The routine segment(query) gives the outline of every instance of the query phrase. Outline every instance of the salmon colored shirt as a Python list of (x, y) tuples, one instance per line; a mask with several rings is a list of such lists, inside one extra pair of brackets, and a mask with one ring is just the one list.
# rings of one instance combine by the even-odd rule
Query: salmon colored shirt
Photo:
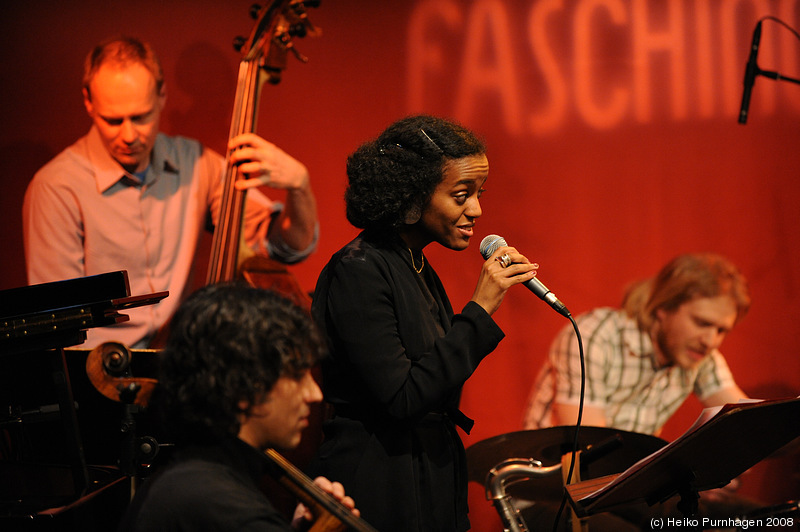
[[(131, 320), (108, 327), (88, 329), (84, 347), (91, 348), (105, 341), (117, 341), (134, 348), (144, 348), (194, 286), (193, 268), (202, 232), (212, 227), (210, 220), (216, 220), (220, 208), (224, 160), (222, 156), (191, 139), (158, 135), (151, 157), (151, 162), (142, 179), (124, 171), (106, 150), (96, 129), (92, 127), (88, 134), (63, 151), (37, 172), (27, 189), (23, 209), (24, 240), (29, 285), (127, 269), (132, 296), (169, 290), (169, 296), (159, 303), (125, 311)], [(257, 252), (277, 254), (266, 238), (272, 216), (282, 208), (255, 189), (247, 193), (245, 239)], [(313, 246), (283, 262), (297, 261), (312, 251)]]

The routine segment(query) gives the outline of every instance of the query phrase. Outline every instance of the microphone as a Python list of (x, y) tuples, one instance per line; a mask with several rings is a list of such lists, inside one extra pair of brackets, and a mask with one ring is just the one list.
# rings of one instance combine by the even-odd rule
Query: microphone
[(753, 34), (750, 55), (746, 67), (744, 79), (744, 87), (738, 123), (742, 124), (746, 124), (752, 90), (756, 76), (761, 72), (757, 65), (757, 59), (761, 35), (762, 21), (759, 21), (754, 29)]
[[(568, 318), (572, 316), (566, 307), (536, 276), (523, 284), (538, 297), (547, 303), (555, 310), (564, 316)], [(488, 235), (482, 240), (479, 250), (484, 259), (488, 259), (499, 247), (507, 246), (505, 239), (497, 235)]]

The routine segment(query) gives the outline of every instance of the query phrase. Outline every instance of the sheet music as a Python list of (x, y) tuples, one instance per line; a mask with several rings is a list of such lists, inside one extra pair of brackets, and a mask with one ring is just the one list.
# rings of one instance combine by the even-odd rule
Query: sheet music
[(594, 500), (613, 488), (617, 484), (632, 476), (693, 433), (702, 426), (715, 417), (731, 410), (743, 404), (758, 403), (763, 402), (763, 400), (757, 399), (742, 399), (735, 403), (731, 403), (714, 407), (709, 407), (704, 409), (692, 425), (679, 437), (655, 452), (637, 462), (610, 482), (588, 495), (582, 498), (582, 501)]

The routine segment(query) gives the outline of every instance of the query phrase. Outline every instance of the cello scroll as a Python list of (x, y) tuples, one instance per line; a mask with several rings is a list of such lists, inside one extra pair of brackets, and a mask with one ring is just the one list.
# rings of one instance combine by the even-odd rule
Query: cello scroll
[(116, 342), (105, 342), (92, 349), (86, 359), (86, 371), (92, 385), (104, 396), (114, 401), (146, 407), (158, 382), (155, 378), (139, 377), (134, 377), (131, 370), (132, 354), (129, 348), (123, 344)]

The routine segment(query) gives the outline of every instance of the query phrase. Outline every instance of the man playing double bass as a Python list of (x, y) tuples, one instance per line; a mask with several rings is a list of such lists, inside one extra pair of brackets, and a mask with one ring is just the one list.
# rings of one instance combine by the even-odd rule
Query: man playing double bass
[[(160, 62), (149, 45), (133, 38), (119, 36), (96, 45), (86, 58), (83, 82), (83, 101), (93, 124), (88, 133), (41, 168), (28, 186), (23, 207), (24, 241), (29, 285), (127, 269), (133, 295), (169, 290), (170, 296), (157, 304), (126, 311), (131, 321), (88, 331), (86, 346), (90, 348), (110, 339), (138, 349), (146, 347), (192, 288), (193, 266), (202, 231), (213, 226), (220, 210), (225, 159), (195, 140), (159, 133), (160, 116), (167, 98)], [(256, 188), (247, 192), (243, 237), (249, 247), (287, 265), (305, 259), (316, 247), (318, 228), (315, 200), (306, 166), (256, 134), (242, 134), (229, 140), (230, 160), (239, 167), (241, 178), (236, 188), (251, 188), (263, 185), (287, 191), (284, 204), (273, 202)]]

